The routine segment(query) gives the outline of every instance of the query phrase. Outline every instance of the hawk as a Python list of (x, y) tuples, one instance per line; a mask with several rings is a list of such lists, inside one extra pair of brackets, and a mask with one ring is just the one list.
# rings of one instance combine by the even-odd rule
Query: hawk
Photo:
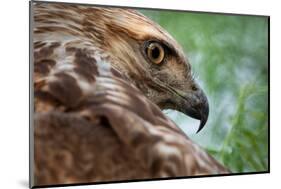
[(33, 48), (34, 68), (33, 75), (34, 97), (34, 179), (33, 184), (37, 186), (60, 184), (70, 184), (160, 178), (229, 173), (228, 170), (215, 160), (185, 135), (181, 129), (161, 112), (161, 109), (175, 109), (191, 117), (201, 120), (199, 130), (203, 128), (207, 120), (209, 111), (207, 98), (192, 76), (191, 71), (191, 66), (177, 42), (161, 27), (137, 11), (123, 8), (109, 8), (53, 3), (34, 2), (32, 7), (33, 11)]

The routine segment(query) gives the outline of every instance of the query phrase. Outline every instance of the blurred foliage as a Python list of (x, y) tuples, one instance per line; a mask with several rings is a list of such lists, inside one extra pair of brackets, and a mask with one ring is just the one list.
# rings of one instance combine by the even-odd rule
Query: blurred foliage
[(168, 31), (182, 46), (192, 66), (196, 78), (207, 95), (210, 106), (210, 110), (209, 119), (204, 129), (198, 134), (195, 132), (199, 123), (184, 115), (178, 112), (172, 111), (166, 111), (167, 115), (173, 119), (188, 135), (233, 172), (245, 172), (264, 171), (268, 170), (268, 60), (268, 21), (266, 17), (213, 14), (191, 12), (173, 11), (139, 10), (144, 14), (156, 22)]

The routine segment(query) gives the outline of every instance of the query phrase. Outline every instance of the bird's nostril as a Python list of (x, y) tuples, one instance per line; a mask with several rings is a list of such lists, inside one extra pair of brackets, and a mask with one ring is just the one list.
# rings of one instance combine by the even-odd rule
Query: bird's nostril
[(194, 91), (198, 90), (198, 87), (196, 85), (192, 85), (191, 89)]

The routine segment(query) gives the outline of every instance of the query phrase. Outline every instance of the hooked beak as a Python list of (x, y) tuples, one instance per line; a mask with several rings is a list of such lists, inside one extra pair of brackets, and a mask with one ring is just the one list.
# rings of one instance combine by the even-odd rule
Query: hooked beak
[(186, 93), (182, 92), (178, 92), (179, 95), (181, 99), (177, 109), (183, 113), (193, 118), (200, 120), (200, 123), (197, 133), (201, 130), (202, 130), (206, 123), (208, 118), (209, 110), (209, 106), (207, 98), (203, 91), (199, 87), (195, 90), (190, 92), (190, 91)]

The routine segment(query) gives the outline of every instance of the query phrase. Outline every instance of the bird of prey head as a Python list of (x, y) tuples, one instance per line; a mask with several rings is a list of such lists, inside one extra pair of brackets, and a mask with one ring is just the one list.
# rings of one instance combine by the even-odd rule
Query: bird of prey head
[[(47, 8), (42, 4), (35, 7), (35, 28), (34, 33), (38, 41), (37, 46), (40, 46), (40, 42), (50, 38), (62, 40), (65, 47), (66, 54), (76, 48), (82, 49), (86, 47), (92, 51), (103, 62), (110, 63), (112, 67), (121, 73), (124, 78), (141, 90), (146, 97), (156, 104), (162, 109), (175, 109), (193, 118), (201, 120), (198, 132), (203, 127), (207, 121), (209, 110), (207, 98), (192, 76), (191, 66), (178, 43), (163, 29), (158, 25), (138, 12), (129, 9), (88, 7), (72, 5), (67, 5), (67, 10), (64, 4), (55, 4)], [(81, 68), (79, 71), (87, 77), (91, 77), (88, 73), (91, 69), (87, 70)], [(97, 72), (101, 72), (106, 66), (99, 62)], [(80, 53), (76, 53), (76, 58), (86, 58), (81, 51)], [(46, 56), (47, 51), (45, 54), (39, 53), (36, 59), (40, 60), (40, 56)], [(56, 48), (56, 44), (48, 47)], [(59, 59), (59, 54), (55, 58)]]

